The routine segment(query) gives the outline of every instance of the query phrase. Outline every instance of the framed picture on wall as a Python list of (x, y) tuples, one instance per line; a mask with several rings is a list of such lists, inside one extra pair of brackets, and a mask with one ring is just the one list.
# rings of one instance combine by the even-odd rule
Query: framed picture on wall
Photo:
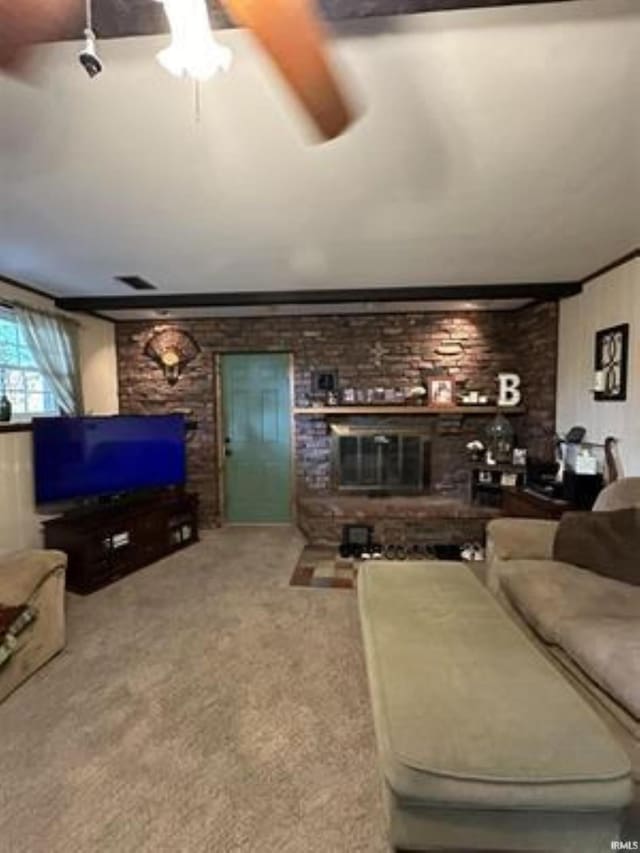
[(311, 390), (312, 394), (317, 395), (332, 393), (337, 393), (338, 389), (338, 370), (335, 368), (319, 368), (311, 371)]
[(627, 323), (597, 331), (595, 342), (595, 385), (594, 398), (599, 401), (625, 401), (627, 396), (628, 357), (629, 341), (629, 325)]

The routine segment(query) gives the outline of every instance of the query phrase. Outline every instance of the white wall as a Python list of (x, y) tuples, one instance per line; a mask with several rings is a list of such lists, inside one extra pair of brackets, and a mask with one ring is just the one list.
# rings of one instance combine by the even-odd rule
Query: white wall
[[(558, 402), (557, 409), (558, 427), (561, 433), (576, 423), (588, 429), (588, 439), (599, 442), (609, 435), (619, 438), (619, 451), (626, 476), (640, 476), (640, 258), (636, 258), (587, 284), (582, 293), (562, 302), (560, 308), (558, 382)], [(595, 334), (598, 330), (626, 322), (630, 323), (630, 343), (627, 402), (596, 402), (590, 390), (593, 385)]]
[(115, 324), (85, 315), (79, 317), (81, 325), (79, 339), (79, 343), (84, 405), (87, 414), (113, 414), (118, 412), (118, 398), (117, 365), (115, 337)]
[[(3, 432), (0, 426), (0, 553), (27, 547), (39, 547), (41, 543), (40, 525), (43, 518), (36, 513), (33, 497), (33, 485), (31, 439), (31, 432)], [(86, 411), (93, 414), (112, 414), (118, 411), (117, 369), (114, 324), (86, 315), (73, 315), (80, 324), (79, 344), (84, 398)], [(51, 300), (28, 292), (0, 280), (0, 300), (16, 300), (52, 311), (53, 305)]]

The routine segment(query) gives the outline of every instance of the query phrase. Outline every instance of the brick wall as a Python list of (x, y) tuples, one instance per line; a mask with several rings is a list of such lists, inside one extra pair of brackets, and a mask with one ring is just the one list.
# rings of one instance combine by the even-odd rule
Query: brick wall
[[(117, 324), (120, 403), (122, 413), (158, 413), (189, 408), (199, 423), (199, 430), (190, 437), (188, 449), (189, 484), (201, 494), (204, 523), (214, 523), (218, 514), (217, 481), (215, 354), (227, 352), (258, 351), (285, 351), (293, 353), (296, 404), (303, 404), (310, 390), (311, 370), (320, 367), (338, 367), (342, 387), (367, 388), (380, 387), (405, 388), (418, 383), (424, 370), (448, 374), (464, 385), (496, 395), (498, 371), (513, 371), (521, 373), (527, 416), (514, 418), (519, 444), (531, 447), (537, 456), (548, 455), (555, 421), (555, 399), (557, 304), (547, 303), (513, 312), (437, 313), (379, 315), (196, 319), (169, 324), (193, 334), (202, 350), (174, 387), (167, 384), (160, 369), (142, 353), (149, 336), (168, 323), (130, 322)], [(440, 493), (459, 489), (464, 465), (464, 445), (469, 439), (482, 434), (490, 419), (469, 415), (459, 426), (433, 423), (432, 485)], [(330, 439), (325, 420), (299, 416), (295, 436), (297, 489), (300, 494), (323, 493), (329, 489)]]

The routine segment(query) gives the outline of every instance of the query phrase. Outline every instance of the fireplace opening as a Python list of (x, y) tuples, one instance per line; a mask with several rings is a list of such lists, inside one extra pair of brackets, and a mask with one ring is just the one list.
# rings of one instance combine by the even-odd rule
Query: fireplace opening
[(364, 493), (374, 495), (423, 493), (429, 486), (429, 443), (424, 433), (399, 429), (381, 428), (364, 428), (333, 424), (332, 429), (332, 482), (336, 491)]

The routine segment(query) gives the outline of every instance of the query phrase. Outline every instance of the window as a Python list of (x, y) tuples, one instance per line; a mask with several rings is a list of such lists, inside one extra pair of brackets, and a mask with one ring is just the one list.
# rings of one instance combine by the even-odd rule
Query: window
[(0, 308), (0, 394), (5, 393), (12, 405), (12, 417), (21, 420), (40, 415), (58, 415), (59, 411), (55, 395), (48, 381), (38, 368), (17, 321), (10, 310)]

